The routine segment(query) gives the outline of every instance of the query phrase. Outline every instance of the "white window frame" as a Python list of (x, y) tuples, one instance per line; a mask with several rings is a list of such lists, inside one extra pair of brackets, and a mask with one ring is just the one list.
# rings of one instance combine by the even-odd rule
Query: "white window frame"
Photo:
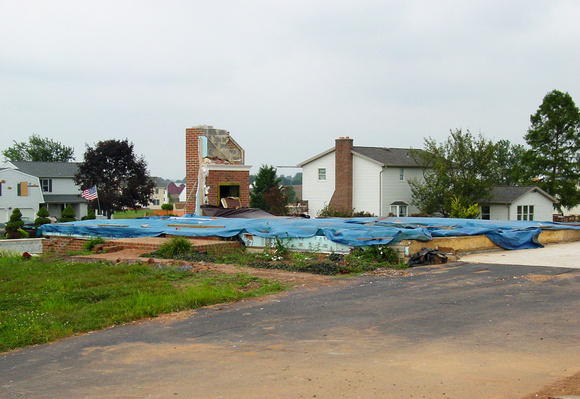
[(404, 168), (400, 168), (399, 175), (399, 179), (400, 181), (404, 181), (405, 170)]
[(390, 208), (390, 213), (394, 214), (396, 218), (397, 217), (407, 217), (408, 215), (408, 205), (391, 205)]
[(326, 168), (318, 168), (318, 181), (326, 181)]
[(42, 192), (46, 192), (51, 193), (52, 191), (52, 179), (40, 179), (41, 186), (42, 188)]
[(517, 208), (517, 220), (529, 221), (533, 221), (534, 219), (534, 205), (518, 205)]

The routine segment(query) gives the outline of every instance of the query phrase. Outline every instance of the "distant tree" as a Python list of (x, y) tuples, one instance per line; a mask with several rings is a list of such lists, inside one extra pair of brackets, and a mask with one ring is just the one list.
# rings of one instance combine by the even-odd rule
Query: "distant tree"
[(297, 172), (292, 179), (292, 185), (301, 185), (302, 183), (302, 172)]
[(73, 209), (69, 203), (63, 210), (61, 213), (61, 217), (57, 220), (61, 223), (76, 221), (76, 215)]
[(74, 148), (65, 146), (60, 143), (50, 139), (42, 138), (38, 134), (34, 134), (29, 137), (28, 142), (19, 142), (13, 141), (14, 145), (6, 149), (2, 153), (6, 160), (11, 161), (53, 162), (68, 162), (74, 160)]
[(482, 199), (489, 199), (491, 187), (495, 184), (494, 178), (498, 175), (489, 165), (493, 165), (496, 145), (484, 138), (481, 134), (476, 139), (468, 130), (464, 132), (460, 129), (452, 131), (446, 142), (439, 144), (430, 138), (425, 140), (425, 147), (423, 151), (412, 150), (413, 155), (423, 166), (424, 181), (417, 179), (410, 179), (409, 183), (413, 197), (413, 204), (417, 205), (421, 212), (429, 214), (439, 213), (445, 217), (450, 216), (452, 209), (452, 202), (454, 198), (458, 199), (459, 203), (468, 208)]
[(47, 209), (43, 205), (39, 210), (36, 215), (38, 216), (35, 220), (35, 226), (38, 227), (44, 224), (48, 224), (52, 222), (49, 218), (50, 215)]
[(167, 214), (170, 212), (168, 211), (173, 211), (174, 207), (175, 206), (171, 203), (165, 203), (161, 205), (161, 209), (167, 212), (165, 213)]
[(274, 187), (279, 188), (281, 179), (276, 176), (276, 171), (275, 167), (271, 166), (262, 165), (257, 174), (253, 183), (253, 188), (250, 194), (250, 207), (257, 208), (269, 211), (269, 206), (264, 195), (270, 192), (270, 189)]
[(580, 178), (580, 111), (569, 94), (554, 90), (546, 95), (537, 112), (530, 117), (531, 124), (525, 137), (526, 142), (532, 148), (524, 154), (524, 162), (529, 170), (529, 177), (535, 179), (538, 186), (551, 195), (556, 197), (561, 203), (557, 206), (561, 211), (562, 207), (569, 209), (580, 204), (580, 192), (578, 185)]
[(84, 162), (80, 164), (75, 179), (76, 184), (85, 189), (90, 187), (97, 186), (100, 208), (110, 218), (114, 212), (121, 211), (151, 202), (155, 185), (154, 180), (149, 176), (146, 163), (143, 158), (136, 157), (133, 150), (133, 144), (126, 140), (110, 140), (98, 142), (94, 148), (87, 145), (87, 149), (84, 155)]

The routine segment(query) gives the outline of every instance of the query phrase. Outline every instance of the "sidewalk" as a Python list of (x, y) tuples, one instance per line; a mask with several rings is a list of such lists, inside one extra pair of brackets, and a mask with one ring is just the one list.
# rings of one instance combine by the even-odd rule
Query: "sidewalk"
[(547, 245), (543, 248), (519, 250), (505, 250), (490, 252), (461, 256), (459, 260), (464, 262), (475, 263), (503, 264), (514, 265), (542, 266), (555, 267), (567, 267), (580, 269), (580, 241), (565, 243)]

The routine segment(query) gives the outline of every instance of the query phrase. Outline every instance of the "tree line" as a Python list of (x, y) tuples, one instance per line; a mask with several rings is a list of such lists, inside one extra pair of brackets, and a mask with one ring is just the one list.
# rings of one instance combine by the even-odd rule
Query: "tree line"
[(560, 202), (556, 206), (558, 210), (569, 209), (580, 204), (580, 153), (580, 111), (569, 94), (554, 90), (546, 95), (537, 112), (530, 116), (530, 126), (524, 138), (529, 147), (511, 144), (508, 140), (501, 140), (495, 143), (487, 139), (481, 134), (475, 136), (470, 132), (459, 129), (452, 131), (446, 141), (439, 143), (430, 138), (424, 140), (424, 150), (413, 150), (413, 155), (424, 167), (423, 180), (413, 179), (409, 182), (413, 196), (413, 202), (423, 214), (440, 214), (446, 217), (464, 213), (468, 209), (475, 209), (478, 202), (490, 199), (491, 190), (494, 186), (535, 185), (554, 197)]
[[(474, 136), (469, 130), (453, 129), (446, 141), (439, 143), (431, 138), (424, 139), (424, 149), (411, 152), (423, 167), (423, 179), (409, 180), (414, 203), (422, 213), (448, 216), (467, 215), (477, 209), (478, 202), (490, 199), (491, 187), (506, 185), (536, 185), (559, 200), (558, 209), (569, 209), (580, 204), (580, 111), (569, 94), (554, 89), (546, 95), (537, 111), (530, 116), (530, 126), (524, 137), (528, 147), (513, 144), (504, 139), (495, 143), (481, 135)], [(107, 215), (150, 202), (154, 188), (154, 181), (148, 174), (146, 161), (134, 153), (133, 143), (123, 140), (107, 140), (96, 143), (94, 147), (88, 145), (74, 180), (83, 190), (97, 185), (100, 207)], [(302, 172), (292, 176), (277, 176), (275, 167), (263, 165), (257, 174), (250, 176), (253, 189), (250, 198), (250, 205), (277, 214), (285, 214), (285, 205), (296, 200), (290, 185), (302, 184)], [(74, 160), (74, 149), (34, 134), (25, 142), (16, 143), (2, 152), (6, 161), (67, 162)]]

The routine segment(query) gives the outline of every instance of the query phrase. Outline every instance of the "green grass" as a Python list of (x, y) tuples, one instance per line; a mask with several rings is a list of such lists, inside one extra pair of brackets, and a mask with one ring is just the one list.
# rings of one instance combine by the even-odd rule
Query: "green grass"
[(244, 274), (230, 275), (211, 273), (193, 273), (170, 267), (162, 268), (137, 264), (86, 263), (68, 262), (41, 257), (28, 260), (6, 257), (0, 259), (0, 352), (31, 345), (45, 343), (78, 333), (101, 329), (110, 326), (171, 312), (189, 309), (281, 291), (285, 288), (277, 281), (273, 282)]
[(120, 212), (115, 212), (113, 216), (113, 219), (130, 219), (149, 216), (155, 216), (154, 212), (150, 210), (141, 209), (139, 210), (131, 210)]

